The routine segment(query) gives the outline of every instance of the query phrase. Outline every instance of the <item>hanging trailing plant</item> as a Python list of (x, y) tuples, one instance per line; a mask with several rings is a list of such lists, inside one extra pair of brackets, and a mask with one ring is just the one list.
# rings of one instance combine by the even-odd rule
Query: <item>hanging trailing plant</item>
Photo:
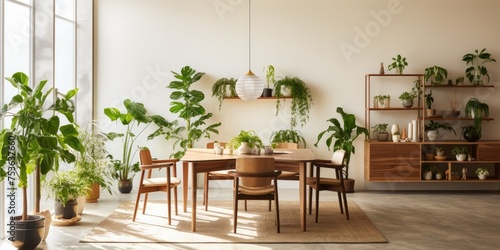
[(280, 104), (284, 96), (282, 92), (282, 87), (286, 87), (290, 88), (292, 101), (291, 106), (291, 128), (296, 127), (299, 122), (302, 128), (307, 122), (309, 118), (309, 113), (312, 106), (313, 102), (309, 88), (306, 85), (300, 78), (287, 76), (286, 77), (275, 82), (274, 88), (277, 99), (276, 104), (276, 115), (278, 115), (280, 108)]

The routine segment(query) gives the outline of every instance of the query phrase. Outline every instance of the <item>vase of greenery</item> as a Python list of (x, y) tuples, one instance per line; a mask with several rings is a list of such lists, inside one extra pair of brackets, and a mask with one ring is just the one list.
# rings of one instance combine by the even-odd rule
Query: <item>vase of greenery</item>
[(468, 53), (463, 56), (462, 61), (466, 62), (466, 65), (472, 64), (469, 68), (467, 68), (465, 72), (466, 76), (472, 84), (477, 85), (483, 85), (483, 77), (486, 76), (489, 83), (490, 77), (487, 69), (485, 66), (486, 63), (492, 62), (496, 62), (496, 59), (491, 58), (491, 54), (486, 52), (486, 47), (480, 51), (477, 49), (472, 53)]
[[(221, 124), (221, 122), (207, 125), (208, 120), (214, 115), (212, 113), (208, 113), (201, 103), (205, 97), (203, 92), (192, 88), (195, 83), (200, 80), (205, 73), (197, 71), (188, 66), (184, 66), (179, 73), (172, 71), (176, 80), (170, 82), (167, 87), (173, 91), (170, 95), (171, 102), (169, 112), (176, 114), (185, 123), (180, 125), (179, 120), (174, 120), (171, 127), (162, 130), (159, 134), (165, 135), (165, 140), (175, 140), (174, 144), (174, 152), (169, 156), (180, 159), (184, 155), (188, 148), (192, 147), (194, 143), (204, 137), (209, 139), (212, 133), (219, 134), (217, 129)], [(179, 145), (180, 149), (176, 149)]]
[(390, 108), (390, 102), (391, 98), (390, 95), (379, 95), (375, 96), (375, 98), (378, 102), (378, 107), (381, 108)]
[(346, 182), (346, 192), (354, 192), (354, 179), (349, 179), (349, 166), (351, 154), (355, 154), (355, 147), (353, 144), (357, 137), (363, 134), (369, 137), (369, 133), (366, 128), (356, 125), (356, 120), (355, 115), (344, 112), (341, 107), (337, 107), (336, 111), (342, 116), (342, 123), (336, 118), (332, 118), (326, 121), (331, 123), (326, 130), (323, 131), (318, 134), (315, 146), (318, 147), (318, 144), (323, 137), (323, 136), (327, 135), (326, 141), (326, 145), (329, 151), (333, 147), (334, 151), (342, 149), (345, 150), (345, 156), (344, 160), (345, 168), (343, 172)]
[(309, 113), (313, 102), (309, 88), (306, 85), (300, 78), (287, 76), (286, 77), (275, 82), (274, 88), (275, 94), (277, 98), (276, 105), (276, 115), (278, 115), (280, 108), (280, 104), (284, 96), (282, 92), (282, 87), (289, 87), (291, 90), (291, 96), (292, 100), (291, 105), (291, 127), (295, 127), (299, 124), (304, 127), (309, 118)]
[(456, 156), (457, 161), (464, 161), (466, 159), (468, 152), (468, 148), (464, 146), (456, 146), (452, 149), (451, 153)]
[(250, 154), (255, 148), (259, 148), (263, 147), (263, 145), (262, 141), (258, 135), (252, 130), (247, 131), (241, 130), (239, 134), (231, 139), (228, 144), (229, 144), (231, 148), (236, 149), (237, 149), (240, 154)]
[[(12, 98), (11, 102), (5, 102), (0, 111), (0, 119), (10, 117), (12, 122), (10, 128), (3, 129), (0, 133), (0, 181), (6, 180), (12, 186), (19, 187), (22, 191), (22, 215), (13, 217), (11, 221), (17, 233), (9, 239), (16, 242), (15, 246), (19, 248), (35, 249), (48, 232), (51, 219), (35, 215), (28, 215), (28, 179), (35, 173), (35, 213), (40, 213), (40, 181), (45, 175), (58, 167), (60, 160), (69, 163), (73, 162), (75, 157), (68, 149), (72, 148), (80, 152), (83, 148), (78, 138), (78, 133), (73, 115), (75, 109), (72, 98), (77, 94), (77, 89), (70, 90), (65, 94), (53, 93), (53, 89), (44, 90), (47, 80), (41, 81), (32, 88), (29, 85), (29, 79), (27, 75), (19, 71), (6, 79), (19, 91)], [(64, 116), (69, 123), (62, 126), (59, 116)], [(44, 221), (50, 223), (45, 228), (44, 236)], [(55, 94), (52, 104), (48, 102), (51, 98)]]
[(403, 107), (407, 108), (411, 108), (413, 105), (413, 101), (416, 97), (417, 96), (416, 94), (412, 92), (412, 93), (404, 91), (399, 97), (399, 98), (402, 102)]
[(232, 78), (222, 78), (218, 80), (217, 80), (212, 87), (212, 96), (217, 97), (217, 98), (219, 102), (219, 110), (221, 110), (222, 103), (224, 98), (229, 97), (236, 97), (237, 95), (235, 88), (236, 83), (236, 79)]
[[(116, 159), (111, 156), (109, 167), (111, 168), (111, 176), (118, 181), (118, 188), (121, 193), (129, 193), (132, 189), (132, 180), (135, 174), (140, 171), (138, 162), (133, 163), (134, 156), (137, 152), (138, 148), (136, 145), (136, 141), (142, 134), (150, 124), (156, 124), (159, 128), (146, 138), (151, 139), (160, 134), (163, 129), (172, 127), (172, 124), (168, 122), (162, 117), (158, 115), (148, 115), (147, 111), (142, 103), (134, 102), (127, 98), (123, 103), (126, 110), (126, 112), (121, 112), (118, 108), (110, 107), (104, 109), (104, 114), (112, 121), (120, 121), (123, 126), (125, 126), (125, 133), (119, 133), (115, 132), (103, 133), (107, 138), (112, 141), (116, 139), (121, 139), (121, 159)], [(134, 131), (136, 129), (139, 131)]]
[(425, 70), (424, 77), (425, 82), (426, 82), (430, 81), (432, 85), (441, 85), (447, 78), (448, 73), (447, 70), (442, 67), (434, 65), (434, 66), (426, 68)]
[(402, 74), (406, 66), (408, 66), (408, 64), (405, 57), (402, 57), (399, 53), (396, 57), (392, 58), (393, 61), (388, 67), (389, 72), (390, 70), (394, 69), (396, 70), (396, 74)]
[(480, 168), (477, 168), (475, 172), (476, 174), (480, 180), (485, 180), (489, 174), (489, 170), (487, 168), (483, 168), (479, 167)]
[(59, 171), (52, 177), (48, 183), (48, 189), (50, 190), (49, 197), (54, 198), (55, 202), (55, 211), (54, 217), (57, 219), (71, 219), (77, 216), (77, 212), (78, 206), (77, 198), (81, 196), (85, 196), (89, 190), (89, 186), (85, 179), (80, 178), (80, 176), (77, 171), (73, 170), (69, 170), (65, 171)]
[[(465, 116), (468, 117), (473, 118), (473, 123), (474, 133), (480, 138), (482, 135), (482, 121), (484, 117), (488, 117), (489, 115), (489, 105), (485, 103), (479, 101), (477, 98), (474, 97), (469, 99), (465, 106)], [(468, 132), (469, 132), (470, 128), (467, 128)]]
[(263, 97), (272, 97), (272, 90), (271, 86), (274, 86), (275, 82), (275, 72), (274, 67), (273, 65), (269, 65), (264, 68), (264, 69), (266, 73), (266, 88), (264, 88), (263, 93)]
[(377, 134), (377, 140), (382, 141), (387, 141), (389, 137), (389, 134), (387, 130), (388, 124), (386, 123), (380, 123), (382, 124), (377, 124), (372, 127), (374, 133)]
[(435, 149), (436, 156), (440, 156), (440, 157), (445, 155), (444, 147), (438, 146), (436, 146)]
[(287, 130), (281, 130), (275, 131), (271, 134), (270, 138), (270, 142), (273, 143), (285, 143), (289, 142), (292, 143), (296, 143), (300, 146), (298, 147), (304, 148), (306, 147), (306, 143), (305, 139), (300, 131), (291, 129)]
[(425, 100), (427, 109), (426, 112), (428, 117), (432, 117), (436, 116), (436, 110), (431, 108), (434, 101), (434, 99), (432, 95), (432, 90), (430, 90), (429, 94), (426, 94), (425, 96)]
[(440, 129), (452, 132), (456, 135), (456, 133), (452, 126), (448, 123), (441, 123), (431, 120), (429, 123), (424, 125), (424, 131), (427, 132), (427, 136), (430, 142), (431, 141), (435, 141), (438, 139), (439, 135), (439, 131)]
[(474, 125), (468, 125), (463, 127), (462, 128), (462, 137), (466, 140), (470, 142), (474, 142), (479, 140), (481, 137), (481, 131), (478, 131)]

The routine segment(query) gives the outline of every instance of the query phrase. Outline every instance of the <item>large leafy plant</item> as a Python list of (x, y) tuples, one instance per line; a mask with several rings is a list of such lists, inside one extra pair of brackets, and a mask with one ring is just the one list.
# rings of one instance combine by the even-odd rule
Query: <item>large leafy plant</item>
[(485, 64), (489, 62), (496, 62), (496, 59), (491, 58), (491, 54), (486, 52), (486, 47), (480, 51), (477, 49), (472, 53), (468, 53), (463, 56), (462, 61), (466, 62), (466, 65), (472, 64), (469, 68), (467, 68), (465, 72), (467, 77), (471, 83), (476, 84), (483, 84), (482, 76), (486, 76), (489, 83), (490, 79), (486, 66), (485, 68)]
[[(22, 216), (21, 220), (27, 220), (27, 198), (28, 176), (36, 172), (44, 176), (51, 171), (58, 169), (60, 160), (70, 163), (75, 160), (75, 155), (70, 152), (70, 148), (80, 152), (84, 149), (79, 139), (73, 115), (75, 108), (71, 99), (77, 94), (78, 89), (70, 90), (65, 95), (57, 93), (52, 104), (48, 103), (48, 97), (52, 97), (53, 88), (45, 89), (46, 80), (41, 81), (32, 88), (29, 85), (29, 79), (27, 75), (21, 72), (17, 72), (11, 78), (5, 78), (19, 91), (10, 101), (3, 105), (0, 111), (0, 118), (11, 117), (11, 126), (2, 130), (0, 134), (0, 181), (6, 178), (7, 184), (12, 186), (17, 178), (18, 186), (22, 189), (23, 197)], [(61, 126), (61, 120), (59, 116), (63, 114), (69, 123)], [(37, 192), (35, 212), (39, 212), (39, 192)], [(37, 191), (40, 191), (40, 181), (36, 178)]]
[(359, 135), (364, 134), (368, 137), (369, 133), (367, 129), (356, 125), (356, 120), (355, 115), (344, 112), (341, 107), (337, 107), (336, 111), (341, 115), (342, 119), (342, 123), (336, 118), (332, 118), (326, 121), (331, 123), (327, 129), (319, 133), (315, 145), (317, 148), (319, 142), (325, 134), (330, 133), (326, 140), (326, 144), (329, 150), (331, 149), (332, 143), (334, 139), (333, 147), (334, 151), (342, 149), (346, 152), (345, 154), (344, 163), (346, 167), (344, 173), (345, 178), (348, 179), (349, 169), (349, 165), (351, 154), (355, 154), (355, 147), (353, 143)]
[(184, 120), (185, 124), (181, 125), (178, 120), (172, 121), (172, 129), (161, 131), (164, 133), (167, 140), (174, 139), (174, 148), (181, 147), (178, 151), (172, 153), (171, 157), (180, 158), (184, 155), (187, 149), (192, 147), (194, 142), (198, 141), (203, 137), (210, 138), (211, 133), (218, 133), (217, 127), (221, 126), (221, 122), (209, 125), (205, 123), (214, 115), (211, 113), (207, 113), (201, 102), (205, 97), (204, 93), (193, 88), (193, 84), (200, 80), (205, 73), (197, 71), (188, 66), (182, 68), (180, 73), (172, 72), (176, 80), (170, 82), (167, 88), (174, 90), (170, 95), (171, 102), (170, 105), (170, 112), (177, 114), (180, 119)]
[[(124, 114), (117, 108), (112, 107), (106, 108), (104, 110), (105, 115), (111, 119), (111, 121), (120, 121), (126, 128), (125, 133), (119, 133), (113, 132), (105, 133), (106, 136), (110, 141), (120, 137), (122, 144), (122, 152), (121, 159), (111, 159), (112, 171), (113, 178), (120, 180), (129, 180), (133, 178), (134, 174), (140, 170), (138, 162), (132, 163), (134, 157), (137, 152), (136, 141), (149, 125), (153, 123), (159, 127), (156, 131), (149, 135), (147, 139), (152, 139), (156, 136), (166, 127), (170, 128), (172, 124), (162, 117), (158, 115), (148, 115), (143, 103), (134, 102), (127, 98), (123, 103), (126, 110)], [(135, 128), (139, 131), (134, 132)]]

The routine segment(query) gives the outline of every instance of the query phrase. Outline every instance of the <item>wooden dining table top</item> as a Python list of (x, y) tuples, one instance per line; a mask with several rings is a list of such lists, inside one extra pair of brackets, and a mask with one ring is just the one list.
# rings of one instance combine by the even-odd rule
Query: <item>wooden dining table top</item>
[(233, 159), (244, 157), (272, 157), (279, 161), (295, 161), (308, 162), (313, 161), (317, 159), (315, 155), (311, 149), (294, 149), (274, 150), (274, 154), (261, 154), (257, 155), (251, 154), (241, 154), (234, 152), (231, 154), (215, 154), (213, 149), (191, 148), (186, 151), (185, 155), (181, 159), (181, 161), (189, 162), (206, 161), (228, 160)]

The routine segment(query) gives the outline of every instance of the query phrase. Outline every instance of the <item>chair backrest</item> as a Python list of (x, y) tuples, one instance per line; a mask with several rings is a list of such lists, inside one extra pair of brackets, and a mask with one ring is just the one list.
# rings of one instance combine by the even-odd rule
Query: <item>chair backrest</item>
[[(214, 149), (214, 142), (209, 142), (206, 144), (206, 148), (209, 149)], [(227, 143), (225, 142), (219, 142), (220, 144), (220, 146), (225, 147)]]
[(344, 159), (346, 151), (344, 150), (336, 150), (333, 155), (331, 160), (332, 164), (338, 165), (342, 165), (344, 163)]
[(141, 149), (139, 153), (140, 155), (140, 164), (143, 165), (149, 165), (153, 164), (153, 162), (151, 154), (149, 150), (150, 149)]
[[(244, 157), (236, 159), (236, 172), (243, 173), (269, 173), (275, 171), (275, 162), (274, 158), (270, 157)], [(241, 177), (241, 185), (248, 187), (263, 187), (267, 186), (271, 184), (272, 178), (266, 177)]]
[(277, 148), (282, 149), (299, 149), (299, 147), (298, 143), (279, 143), (277, 147)]

